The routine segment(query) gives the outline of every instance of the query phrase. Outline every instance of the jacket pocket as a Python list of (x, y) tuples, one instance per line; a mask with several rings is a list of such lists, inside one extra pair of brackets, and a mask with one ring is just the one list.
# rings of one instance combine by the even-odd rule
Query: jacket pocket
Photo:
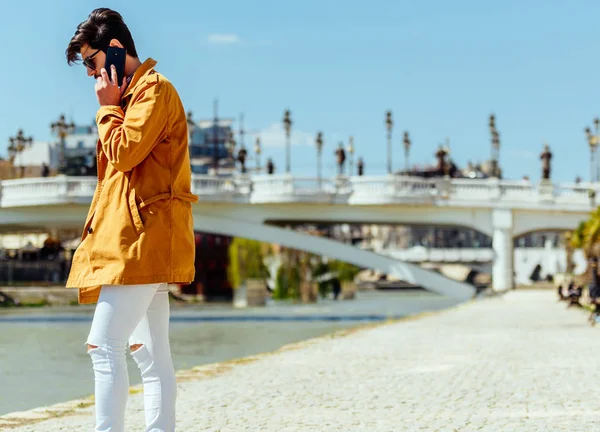
[(132, 219), (134, 228), (137, 235), (143, 234), (145, 228), (139, 212), (139, 210), (136, 201), (135, 189), (131, 189), (129, 193), (128, 200), (130, 212)]
[(86, 222), (81, 236), (81, 241), (83, 241), (92, 231), (91, 225), (94, 219), (95, 214), (96, 210), (94, 210)]

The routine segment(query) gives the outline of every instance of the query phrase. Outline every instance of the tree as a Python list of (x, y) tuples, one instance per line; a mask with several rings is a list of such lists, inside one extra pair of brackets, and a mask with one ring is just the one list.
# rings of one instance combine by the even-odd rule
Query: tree
[(584, 248), (585, 240), (586, 222), (582, 221), (574, 231), (567, 233), (567, 242), (570, 247), (574, 249), (580, 249)]
[(228, 278), (232, 287), (236, 288), (244, 281), (248, 279), (262, 279), (268, 277), (268, 271), (262, 260), (266, 252), (268, 254), (269, 246), (257, 241), (241, 238), (234, 238), (229, 247), (230, 264), (228, 270)]
[(570, 232), (565, 235), (566, 242), (567, 262), (567, 272), (571, 273), (575, 267), (572, 258), (574, 249), (582, 249), (586, 258), (589, 259), (594, 256), (599, 258), (600, 254), (600, 207), (591, 213), (588, 220), (580, 222), (576, 229)]
[(583, 247), (587, 257), (598, 256), (600, 251), (598, 249), (600, 245), (600, 207), (591, 213), (590, 218), (585, 222)]
[(295, 251), (286, 248), (284, 255), (284, 262), (278, 270), (276, 277), (276, 285), (272, 298), (281, 300), (286, 299), (298, 299), (300, 295), (301, 274), (297, 263)]
[(351, 264), (336, 260), (333, 260), (328, 263), (329, 270), (338, 273), (338, 278), (342, 281), (353, 281), (355, 277), (359, 272), (360, 270), (358, 267)]

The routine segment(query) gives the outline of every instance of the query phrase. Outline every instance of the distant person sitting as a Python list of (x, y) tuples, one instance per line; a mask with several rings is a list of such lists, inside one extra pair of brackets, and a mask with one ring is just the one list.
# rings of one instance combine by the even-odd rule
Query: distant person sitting
[(565, 300), (568, 298), (564, 293), (564, 288), (562, 283), (558, 285), (557, 293), (558, 295), (558, 300), (561, 301)]
[(581, 294), (582, 296), (582, 287), (578, 285), (577, 286), (574, 282), (570, 282), (568, 290), (567, 296), (569, 300), (567, 307), (576, 307), (580, 308), (583, 307), (580, 302)]

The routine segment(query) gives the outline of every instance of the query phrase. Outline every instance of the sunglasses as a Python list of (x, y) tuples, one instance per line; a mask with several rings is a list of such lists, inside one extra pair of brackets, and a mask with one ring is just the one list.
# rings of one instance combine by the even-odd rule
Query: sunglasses
[(94, 61), (93, 63), (93, 58), (101, 51), (103, 50), (99, 49), (97, 51), (83, 59), (82, 62), (85, 66), (91, 70), (95, 70), (96, 68)]

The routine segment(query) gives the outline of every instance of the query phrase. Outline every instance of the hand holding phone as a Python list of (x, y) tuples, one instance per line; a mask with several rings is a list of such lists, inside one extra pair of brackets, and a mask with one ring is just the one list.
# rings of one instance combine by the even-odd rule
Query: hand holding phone
[(122, 94), (125, 88), (125, 79), (124, 74), (126, 49), (114, 47), (109, 47), (107, 50), (105, 65), (101, 70), (100, 77), (98, 77), (95, 88), (98, 101), (101, 106), (119, 106)]
[(114, 47), (108, 47), (106, 54), (105, 69), (110, 75), (111, 81), (113, 80), (111, 66), (115, 67), (117, 75), (117, 79), (116, 84), (121, 87), (123, 82), (125, 73), (124, 71), (125, 67), (126, 51), (124, 48)]

